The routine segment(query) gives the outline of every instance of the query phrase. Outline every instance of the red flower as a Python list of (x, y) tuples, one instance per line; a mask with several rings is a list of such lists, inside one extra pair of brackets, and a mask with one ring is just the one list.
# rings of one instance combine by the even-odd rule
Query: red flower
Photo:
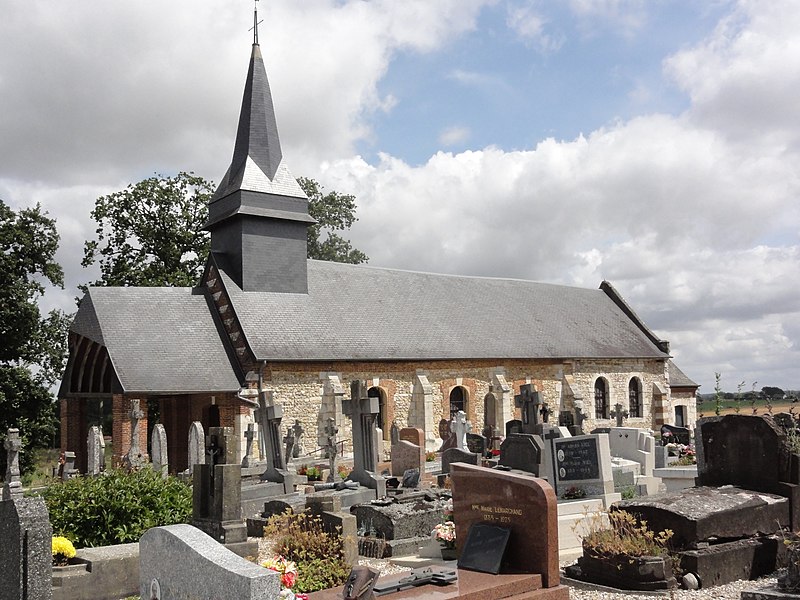
[(297, 573), (287, 572), (281, 575), (281, 582), (284, 587), (291, 589), (296, 582), (297, 578)]

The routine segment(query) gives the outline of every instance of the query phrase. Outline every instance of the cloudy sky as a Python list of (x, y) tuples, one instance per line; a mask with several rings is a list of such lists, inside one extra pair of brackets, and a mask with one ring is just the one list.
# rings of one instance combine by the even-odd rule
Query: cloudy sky
[[(314, 177), (329, 188), (357, 195), (359, 221), (350, 233), (355, 246), (368, 253), (372, 265), (424, 271), (530, 279), (592, 288), (609, 279), (656, 333), (670, 341), (677, 364), (709, 393), (717, 370), (729, 390), (741, 382), (800, 389), (800, 3), (795, 1), (585, 0), (261, 0), (260, 40), (275, 100), (284, 155), (294, 174)], [(57, 220), (62, 242), (58, 257), (67, 274), (67, 290), (47, 292), (41, 305), (74, 310), (75, 286), (97, 276), (80, 268), (83, 242), (95, 232), (89, 214), (95, 199), (153, 174), (190, 170), (217, 182), (229, 164), (252, 37), (252, 1), (140, 0), (135, 2), (0, 0), (0, 198), (15, 208), (40, 203)]]

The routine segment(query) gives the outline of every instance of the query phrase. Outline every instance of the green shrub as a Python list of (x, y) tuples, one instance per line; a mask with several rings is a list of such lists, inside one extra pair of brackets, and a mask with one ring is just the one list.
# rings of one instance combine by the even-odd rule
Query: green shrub
[(191, 487), (172, 477), (165, 479), (148, 467), (128, 473), (120, 469), (114, 469), (92, 478), (80, 477), (52, 484), (41, 493), (47, 505), (54, 534), (66, 537), (78, 547), (92, 547), (135, 542), (151, 527), (190, 522), (192, 511), (192, 498)]
[(345, 582), (351, 570), (350, 565), (345, 561), (343, 540), (340, 534), (331, 534), (324, 531), (320, 517), (307, 513), (293, 514), (288, 512), (270, 518), (264, 532), (264, 536), (273, 540), (273, 551), (287, 559), (296, 562), (298, 570), (298, 579), (294, 589), (306, 593), (338, 586)]

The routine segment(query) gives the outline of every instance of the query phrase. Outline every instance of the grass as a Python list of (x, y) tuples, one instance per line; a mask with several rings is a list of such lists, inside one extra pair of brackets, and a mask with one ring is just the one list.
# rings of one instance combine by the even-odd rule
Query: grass
[[(769, 411), (768, 401), (764, 399), (756, 399), (754, 402), (749, 399), (743, 399), (738, 402), (733, 399), (724, 399), (721, 403), (721, 412), (726, 413), (735, 412), (737, 405), (739, 408), (739, 413), (749, 415), (753, 414), (753, 407), (757, 408), (758, 414), (767, 414)], [(786, 400), (775, 400), (770, 402), (772, 409), (771, 413), (788, 412), (792, 406), (800, 410), (800, 403), (794, 404)], [(697, 405), (697, 415), (711, 416), (715, 414), (716, 404), (714, 400), (710, 399), (702, 402)]]

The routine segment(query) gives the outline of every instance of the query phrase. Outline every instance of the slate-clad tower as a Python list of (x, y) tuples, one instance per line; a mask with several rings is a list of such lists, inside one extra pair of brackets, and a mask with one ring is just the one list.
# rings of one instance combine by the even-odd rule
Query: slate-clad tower
[(307, 293), (307, 227), (316, 221), (308, 215), (308, 199), (283, 161), (270, 88), (257, 39), (253, 47), (244, 93), (232, 162), (209, 204), (209, 219), (204, 228), (211, 232), (211, 250), (217, 262), (244, 291)]

